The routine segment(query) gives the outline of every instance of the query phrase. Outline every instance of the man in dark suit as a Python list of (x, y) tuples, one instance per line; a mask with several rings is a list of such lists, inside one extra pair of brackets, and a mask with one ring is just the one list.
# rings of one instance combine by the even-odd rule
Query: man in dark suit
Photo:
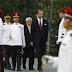
[(23, 69), (26, 69), (26, 65), (25, 67), (26, 62), (26, 58), (29, 57), (29, 70), (34, 70), (33, 66), (34, 62), (34, 50), (33, 46), (30, 45), (31, 34), (31, 30), (32, 18), (31, 17), (27, 17), (26, 20), (26, 25), (24, 27), (25, 38), (26, 46), (24, 49), (23, 64)]
[(45, 50), (45, 45), (47, 45), (48, 41), (47, 43), (48, 31), (48, 21), (44, 19), (43, 18), (43, 11), (39, 9), (37, 15), (38, 18), (32, 22), (31, 31), (31, 43), (30, 43), (32, 47), (33, 45), (36, 49), (36, 51), (38, 59), (38, 70), (41, 71), (42, 71), (41, 67), (42, 63), (41, 62), (41, 58), (44, 54)]

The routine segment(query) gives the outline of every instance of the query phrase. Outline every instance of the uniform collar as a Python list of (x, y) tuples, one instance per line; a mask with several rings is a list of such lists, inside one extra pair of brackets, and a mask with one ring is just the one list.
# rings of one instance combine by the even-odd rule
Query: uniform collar
[(10, 21), (9, 23), (5, 22), (3, 22), (7, 25), (10, 25)]
[(19, 22), (17, 23), (14, 22), (14, 25), (19, 25)]

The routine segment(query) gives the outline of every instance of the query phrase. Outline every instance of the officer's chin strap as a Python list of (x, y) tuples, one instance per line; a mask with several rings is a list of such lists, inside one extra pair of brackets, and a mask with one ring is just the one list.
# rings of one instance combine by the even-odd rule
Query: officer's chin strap
[(41, 59), (42, 63), (41, 69), (44, 69), (44, 65), (47, 66), (48, 64), (48, 55), (44, 55), (44, 57), (43, 55)]

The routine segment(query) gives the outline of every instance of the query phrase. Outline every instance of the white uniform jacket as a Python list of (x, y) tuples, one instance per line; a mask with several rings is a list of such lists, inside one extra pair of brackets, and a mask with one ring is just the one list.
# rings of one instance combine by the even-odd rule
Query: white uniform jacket
[(2, 25), (3, 23), (1, 17), (0, 19), (0, 45), (4, 44), (3, 43), (2, 34)]
[(63, 18), (60, 23), (58, 33), (58, 38), (56, 42), (58, 42), (56, 43), (62, 42), (63, 39), (66, 32), (66, 28), (65, 30), (63, 23), (65, 18)]
[(3, 24), (3, 28), (2, 26), (3, 30), (3, 45), (10, 45), (10, 41), (11, 41), (9, 38), (11, 34), (11, 30), (10, 25), (11, 25), (10, 21), (8, 25), (5, 21)]
[(58, 71), (56, 72), (72, 72), (72, 30), (71, 30), (69, 31), (68, 31), (66, 36), (64, 38), (61, 44), (59, 51), (59, 60)]
[(24, 30), (24, 26), (22, 24), (18, 23), (13, 23), (11, 26), (11, 46), (22, 46), (23, 44), (24, 48), (26, 46), (25, 41)]

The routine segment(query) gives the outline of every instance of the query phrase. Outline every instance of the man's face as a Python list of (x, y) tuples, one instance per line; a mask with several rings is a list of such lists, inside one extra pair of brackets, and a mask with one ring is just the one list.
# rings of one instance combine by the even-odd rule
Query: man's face
[(10, 18), (4, 18), (5, 22), (9, 23), (10, 22)]
[(64, 19), (64, 21), (63, 25), (64, 23), (64, 28), (67, 28), (65, 29), (69, 28), (70, 24), (70, 20), (71, 19), (68, 18)]
[(63, 18), (64, 14), (63, 13), (59, 13), (59, 17), (62, 18)]
[(43, 12), (41, 11), (39, 11), (38, 14), (37, 14), (39, 19), (41, 19), (43, 16)]
[(30, 19), (29, 18), (26, 22), (26, 24), (30, 26), (32, 24), (32, 20)]
[(16, 24), (17, 23), (19, 22), (19, 17), (14, 17), (13, 20)]

